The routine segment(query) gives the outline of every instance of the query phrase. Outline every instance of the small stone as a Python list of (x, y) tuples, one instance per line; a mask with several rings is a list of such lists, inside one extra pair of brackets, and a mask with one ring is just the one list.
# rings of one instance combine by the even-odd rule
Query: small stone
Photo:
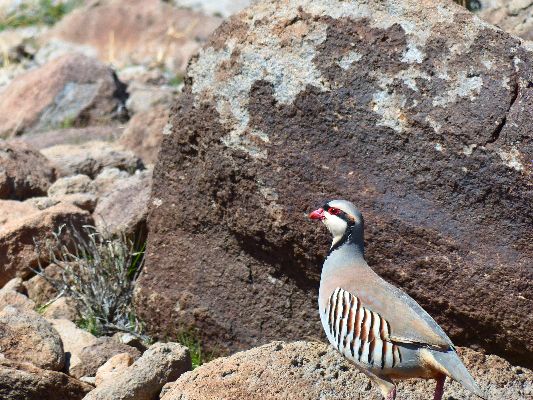
[(142, 353), (147, 349), (147, 345), (138, 337), (130, 333), (127, 333), (119, 332), (115, 334), (114, 333), (113, 338), (115, 339), (120, 343), (133, 347), (137, 349)]
[(92, 344), (85, 346), (77, 353), (79, 357), (80, 361), (77, 365), (73, 366), (69, 369), (69, 374), (75, 377), (88, 376), (94, 376), (99, 368), (112, 357), (117, 354), (124, 353), (128, 353), (134, 359), (139, 358), (140, 352), (135, 348), (122, 344), (118, 343), (113, 339), (109, 337), (99, 337)]
[(0, 310), (7, 306), (11, 306), (20, 309), (28, 310), (33, 311), (35, 307), (35, 303), (30, 299), (26, 296), (16, 291), (3, 288), (0, 291)]
[[(47, 303), (58, 295), (58, 293), (54, 286), (44, 277), (40, 275), (36, 275), (23, 283), (27, 291), (29, 298), (39, 305), (43, 305)], [(59, 279), (62, 271), (62, 268), (54, 264), (52, 264), (45, 268), (43, 274), (52, 279)]]
[[(12, 142), (0, 141), (0, 199), (23, 200), (33, 197), (45, 195), (47, 190), (55, 178), (56, 173), (50, 162), (36, 149), (26, 143), (20, 142)], [(1, 107), (2, 115), (5, 111)], [(0, 122), (2, 118), (0, 115)]]
[(20, 277), (16, 277), (7, 282), (0, 290), (0, 291), (5, 290), (11, 290), (15, 291), (19, 293), (26, 294), (26, 289), (23, 283), (23, 281)]
[(90, 177), (86, 175), (82, 174), (78, 174), (72, 176), (64, 177), (57, 180), (52, 184), (48, 190), (48, 197), (55, 197), (67, 195), (71, 194), (86, 193), (95, 193), (95, 189), (94, 184)]
[(96, 378), (96, 377), (85, 376), (78, 379), (83, 382), (84, 382), (93, 386), (95, 386)]
[(44, 311), (43, 316), (48, 319), (65, 319), (71, 321), (75, 321), (79, 319), (80, 315), (77, 305), (76, 301), (70, 297), (64, 296), (56, 300), (46, 307)]
[(95, 382), (95, 386), (99, 386), (103, 381), (109, 379), (113, 379), (117, 374), (133, 364), (134, 361), (131, 355), (127, 353), (120, 353), (110, 358), (106, 363), (99, 367), (96, 373)]
[(52, 163), (56, 168), (60, 176), (68, 176), (76, 174), (83, 174), (93, 178), (99, 174), (105, 167), (114, 167), (131, 173), (136, 170), (143, 169), (144, 166), (140, 158), (131, 151), (118, 144), (114, 143), (99, 141), (92, 141), (77, 145), (59, 145), (46, 148), (41, 151)]

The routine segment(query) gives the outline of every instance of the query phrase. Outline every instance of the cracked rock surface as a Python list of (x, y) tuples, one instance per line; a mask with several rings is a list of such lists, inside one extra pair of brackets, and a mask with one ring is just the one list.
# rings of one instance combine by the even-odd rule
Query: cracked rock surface
[[(162, 400), (209, 400), (288, 399), (313, 400), (317, 399), (338, 400), (350, 399), (359, 400), (382, 400), (379, 389), (370, 383), (369, 379), (346, 361), (330, 346), (323, 343), (298, 341), (291, 343), (275, 342), (227, 357), (217, 359), (181, 376), (175, 383), (171, 384)], [(466, 348), (459, 350), (464, 361), (481, 386), (487, 393), (489, 398), (498, 399), (521, 400), (533, 394), (533, 374), (530, 370), (511, 367), (506, 361), (496, 356), (487, 356)], [(431, 398), (436, 381), (410, 380), (398, 384), (398, 400), (419, 400)], [(476, 396), (463, 389), (460, 384), (447, 380), (445, 387), (445, 399), (477, 400)]]
[(403, 288), (434, 316), (457, 344), (479, 346), (530, 367), (533, 359), (533, 321), (528, 317), (533, 306), (531, 278), (533, 265), (531, 195), (533, 92), (532, 53), (516, 38), (488, 24), (452, 2), (389, 0), (380, 2), (321, 0), (290, 0), (255, 4), (224, 23), (190, 65), (184, 90), (172, 113), (170, 135), (165, 135), (154, 177), (149, 226), (148, 257), (137, 295), (137, 308), (154, 333), (169, 334), (173, 327), (192, 325), (198, 327), (208, 345), (233, 351), (281, 338), (316, 337), (322, 333), (315, 305), (320, 269), (331, 239), (325, 229), (310, 223), (305, 214), (333, 197), (352, 200), (362, 211), (366, 220), (366, 254), (369, 264), (386, 279)]

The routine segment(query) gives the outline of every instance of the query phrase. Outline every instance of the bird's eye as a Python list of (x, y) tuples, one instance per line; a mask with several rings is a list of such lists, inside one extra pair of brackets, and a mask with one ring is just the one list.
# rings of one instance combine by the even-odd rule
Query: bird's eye
[(331, 215), (336, 215), (340, 214), (341, 210), (336, 208), (331, 207), (328, 209), (328, 213), (333, 214)]

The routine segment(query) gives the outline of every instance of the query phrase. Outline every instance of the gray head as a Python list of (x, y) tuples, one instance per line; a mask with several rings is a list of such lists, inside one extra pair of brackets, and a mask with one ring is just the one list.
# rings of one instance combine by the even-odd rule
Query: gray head
[(310, 218), (320, 220), (325, 224), (333, 236), (332, 249), (348, 241), (353, 242), (363, 247), (363, 237), (364, 221), (361, 213), (351, 202), (343, 200), (332, 200), (327, 202), (320, 208), (314, 211), (310, 214)]

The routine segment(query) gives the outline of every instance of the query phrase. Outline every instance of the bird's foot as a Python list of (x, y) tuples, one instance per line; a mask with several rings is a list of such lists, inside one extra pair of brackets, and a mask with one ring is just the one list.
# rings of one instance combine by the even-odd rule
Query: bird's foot
[(444, 392), (444, 385), (446, 377), (444, 375), (438, 378), (437, 377), (437, 382), (434, 395), (434, 400), (442, 400), (442, 399)]
[(396, 387), (394, 387), (387, 395), (385, 398), (385, 400), (395, 400), (396, 396)]

